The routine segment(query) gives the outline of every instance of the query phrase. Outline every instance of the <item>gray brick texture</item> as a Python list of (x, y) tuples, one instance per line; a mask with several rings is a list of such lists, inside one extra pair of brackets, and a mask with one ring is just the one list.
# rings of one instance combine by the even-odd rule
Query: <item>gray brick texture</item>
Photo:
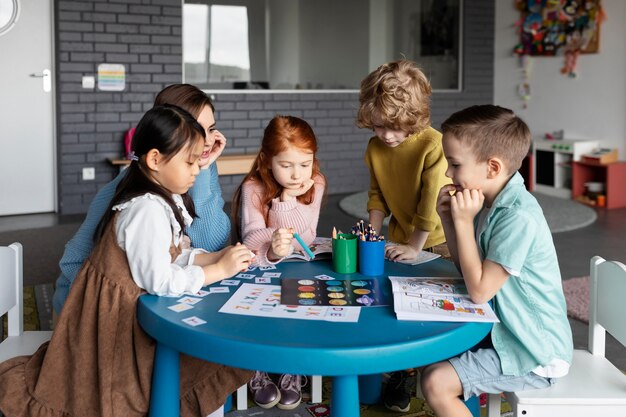
[[(182, 81), (181, 0), (60, 0), (55, 2), (56, 49), (56, 100), (59, 194), (59, 213), (64, 214), (85, 213), (96, 191), (119, 172), (107, 160), (121, 157), (123, 153), (123, 136), (126, 130), (136, 125), (143, 112), (150, 107), (156, 93), (169, 84)], [(229, 140), (227, 154), (256, 153), (266, 124), (275, 114), (288, 114), (304, 118), (313, 127), (319, 142), (318, 157), (327, 180), (329, 194), (362, 191), (369, 186), (369, 174), (362, 158), (371, 132), (355, 127), (358, 92), (324, 93), (251, 93), (213, 93), (217, 125)], [(443, 120), (453, 112), (471, 105), (493, 102), (493, 35), (495, 4), (494, 0), (475, 0), (465, 3), (463, 21), (463, 76), (461, 92), (435, 92), (432, 97), (432, 126), (439, 129)], [(81, 88), (81, 80), (84, 75), (95, 76), (100, 63), (124, 64), (126, 73), (126, 89), (120, 92), (108, 92)], [(243, 178), (242, 174), (220, 177), (224, 198), (228, 201)], [(96, 167), (96, 180), (82, 181), (82, 167), (91, 166)]]

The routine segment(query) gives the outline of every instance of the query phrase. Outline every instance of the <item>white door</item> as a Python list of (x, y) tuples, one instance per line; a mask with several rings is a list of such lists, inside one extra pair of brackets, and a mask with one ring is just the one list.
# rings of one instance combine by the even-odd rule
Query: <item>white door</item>
[(53, 111), (52, 48), (53, 41), (52, 24), (52, 0), (0, 0), (0, 6), (3, 10), (14, 5), (18, 6), (17, 20), (9, 30), (0, 34), (0, 215), (52, 212), (56, 210), (55, 143)]

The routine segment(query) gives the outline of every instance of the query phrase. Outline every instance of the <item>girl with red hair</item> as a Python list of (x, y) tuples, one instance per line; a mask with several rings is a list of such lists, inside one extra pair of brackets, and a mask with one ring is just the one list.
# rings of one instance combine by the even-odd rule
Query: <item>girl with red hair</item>
[[(300, 118), (291, 116), (275, 116), (264, 130), (261, 148), (250, 170), (233, 196), (233, 214), (238, 241), (243, 241), (246, 247), (256, 253), (256, 261), (259, 265), (278, 263), (296, 249), (302, 249), (292, 235), (297, 232), (307, 246), (315, 239), (321, 204), (326, 184), (325, 178), (320, 171), (316, 153), (318, 149), (315, 135), (310, 125)], [(257, 371), (249, 384), (255, 403), (264, 408), (270, 408), (276, 405), (280, 408), (289, 410), (297, 407), (301, 401), (302, 376), (286, 374), (281, 375), (277, 385), (271, 380), (266, 372)]]
[(310, 245), (315, 238), (322, 198), (324, 194), (326, 181), (319, 168), (319, 163), (316, 157), (317, 141), (314, 132), (307, 122), (297, 117), (289, 116), (276, 116), (269, 123), (264, 132), (261, 148), (250, 170), (235, 193), (233, 200), (233, 213), (238, 240), (243, 240), (244, 244), (259, 256), (257, 262), (261, 264), (277, 263), (296, 249), (302, 249), (293, 238), (293, 232), (298, 233), (306, 244)]

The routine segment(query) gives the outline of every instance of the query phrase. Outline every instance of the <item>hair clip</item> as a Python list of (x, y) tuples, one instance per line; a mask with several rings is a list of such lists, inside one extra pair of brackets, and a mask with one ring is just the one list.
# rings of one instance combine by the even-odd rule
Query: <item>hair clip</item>
[(138, 161), (139, 159), (135, 154), (135, 153), (136, 152), (132, 151), (127, 155), (127, 159), (131, 160), (132, 161)]

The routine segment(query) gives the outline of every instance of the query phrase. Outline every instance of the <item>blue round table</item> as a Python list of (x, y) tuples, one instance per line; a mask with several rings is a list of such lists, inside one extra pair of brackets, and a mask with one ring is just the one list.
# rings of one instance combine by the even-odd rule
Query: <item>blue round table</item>
[[(191, 309), (179, 314), (167, 308), (176, 303), (177, 298), (142, 295), (138, 302), (138, 319), (142, 328), (157, 341), (151, 399), (150, 416), (177, 416), (179, 412), (179, 383), (178, 354), (183, 353), (218, 363), (252, 370), (309, 375), (333, 376), (331, 411), (333, 417), (359, 417), (358, 376), (410, 368), (430, 364), (459, 354), (471, 348), (484, 338), (492, 328), (491, 323), (466, 323), (403, 321), (397, 320), (392, 305), (385, 307), (362, 307), (358, 323), (343, 323), (322, 321), (267, 318), (219, 313), (218, 311), (236, 289), (231, 286), (231, 294), (210, 294)], [(453, 264), (445, 260), (437, 259), (417, 266), (407, 265), (385, 261), (385, 276), (376, 277), (380, 282), (384, 292), (392, 293), (387, 275), (444, 277), (459, 275)], [(272, 280), (272, 284), (279, 284), (279, 279), (310, 278), (320, 274), (327, 274), (340, 279), (356, 279), (373, 278), (357, 274), (340, 274), (333, 272), (330, 259), (311, 262), (285, 262), (278, 265), (277, 271), (282, 273), (281, 278)], [(206, 324), (194, 327), (185, 324), (180, 319), (194, 315), (204, 320)]]

